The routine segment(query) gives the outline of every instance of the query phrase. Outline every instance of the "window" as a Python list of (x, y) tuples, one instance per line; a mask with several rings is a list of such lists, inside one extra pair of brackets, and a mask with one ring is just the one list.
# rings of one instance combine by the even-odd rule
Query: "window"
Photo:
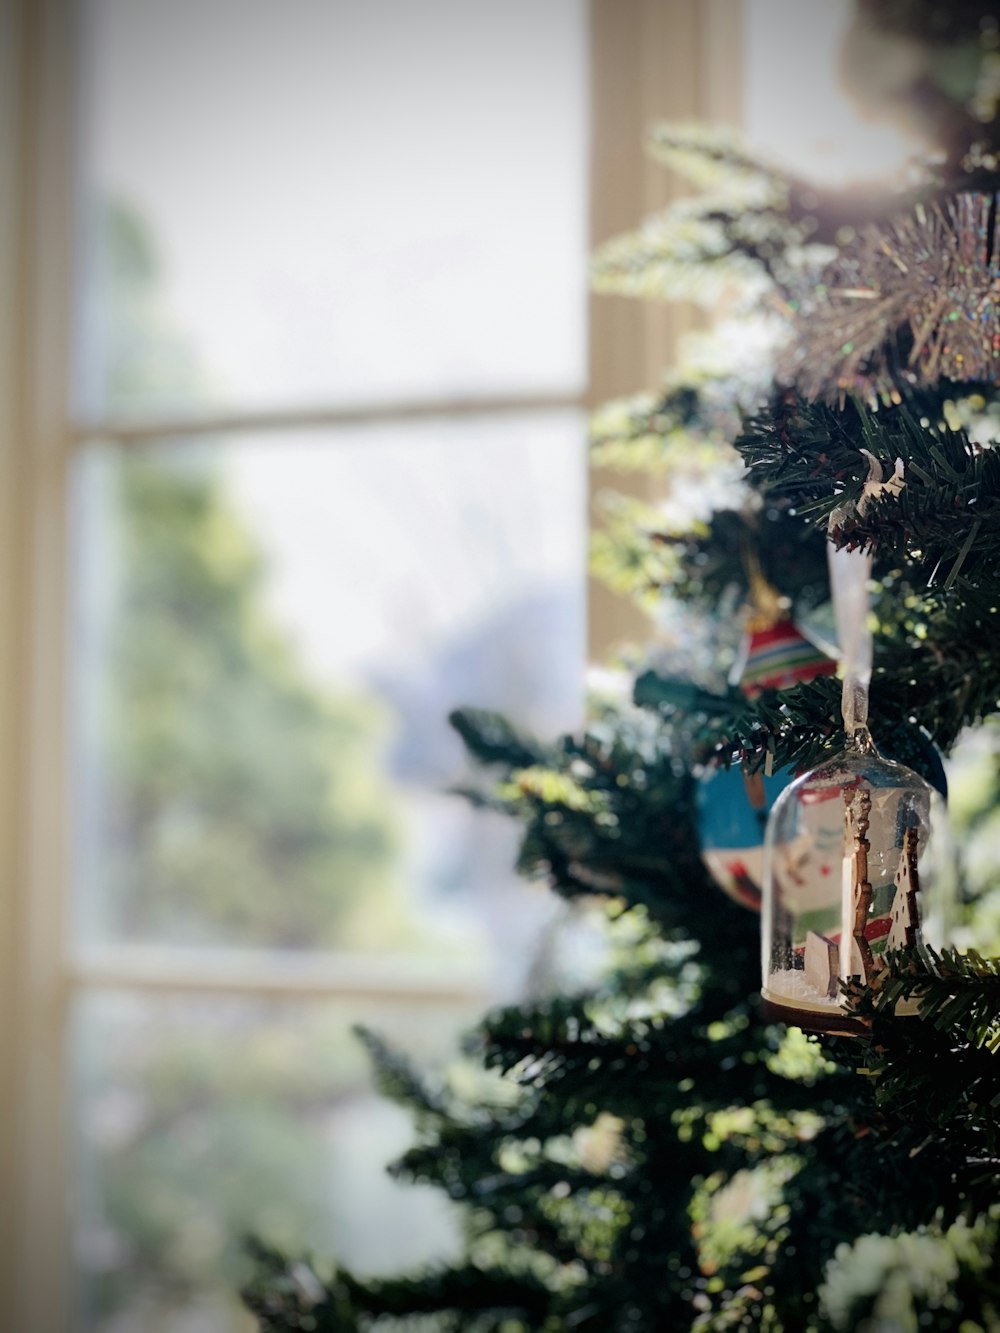
[[(713, 52), (730, 40), (728, 0), (666, 7), (596, 4), (297, 0), (293, 8), (243, 0), (25, 0), (4, 10), (0, 286), (3, 581), (0, 590), (10, 802), (1, 827), (6, 889), (4, 1111), (9, 1117), (2, 1324), (31, 1330), (242, 1329), (234, 1294), (241, 1231), (333, 1250), (357, 1266), (397, 1268), (451, 1242), (448, 1216), (414, 1189), (396, 1193), (380, 1169), (406, 1132), (373, 1093), (349, 1024), (364, 1020), (421, 1058), (438, 1058), (487, 1001), (518, 994), (555, 905), (511, 873), (515, 831), (442, 795), (462, 774), (461, 752), (442, 719), (460, 701), (496, 708), (545, 733), (576, 723), (584, 668), (586, 248), (657, 202), (637, 150), (642, 124), (722, 98)], [(647, 315), (618, 309), (606, 319), (636, 331), (617, 372), (594, 352), (593, 395), (638, 388), (651, 377)], [(677, 77), (636, 84), (641, 52), (656, 48)], [(618, 178), (586, 200), (589, 118), (594, 117), (595, 181)]]

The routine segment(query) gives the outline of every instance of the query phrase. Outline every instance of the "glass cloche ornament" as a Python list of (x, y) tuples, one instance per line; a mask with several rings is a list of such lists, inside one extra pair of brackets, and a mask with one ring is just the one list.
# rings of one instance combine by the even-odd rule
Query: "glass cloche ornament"
[(765, 1015), (815, 1031), (850, 1034), (861, 1026), (847, 1011), (840, 982), (853, 979), (869, 985), (877, 978), (885, 952), (925, 942), (940, 947), (946, 940), (951, 892), (943, 802), (939, 794), (911, 769), (880, 756), (866, 728), (855, 731), (849, 748), (796, 779), (777, 799), (769, 820), (764, 849), (764, 898), (762, 928), (763, 995)]
[[(868, 590), (872, 562), (870, 553), (836, 548), (828, 546), (832, 592), (844, 673), (841, 703), (848, 748), (797, 778), (778, 797), (769, 816), (764, 842), (762, 921), (762, 993), (765, 1015), (814, 1031), (849, 1034), (863, 1029), (848, 1007), (841, 983), (877, 984), (885, 953), (923, 943), (939, 948), (947, 942), (954, 882), (942, 797), (910, 768), (881, 756), (868, 730), (868, 696), (873, 662)], [(881, 465), (869, 454), (870, 474), (856, 512), (861, 513), (870, 496), (905, 485), (899, 460), (890, 482), (883, 482)], [(843, 509), (831, 515), (831, 532), (843, 519)]]

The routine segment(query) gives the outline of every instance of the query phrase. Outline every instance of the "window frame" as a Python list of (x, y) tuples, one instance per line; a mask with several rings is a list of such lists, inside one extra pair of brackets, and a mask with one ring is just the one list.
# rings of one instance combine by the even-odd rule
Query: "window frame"
[[(76, 10), (72, 0), (12, 0), (0, 8), (0, 745), (9, 795), (0, 817), (0, 1062), (0, 1326), (54, 1332), (72, 1325), (71, 1211), (72, 1207), (71, 1006), (80, 988), (327, 996), (396, 994), (418, 1002), (469, 997), (468, 982), (422, 984), (416, 975), (394, 985), (329, 954), (292, 973), (285, 958), (219, 954), (181, 961), (160, 951), (71, 950), (67, 932), (71, 810), (68, 767), (71, 688), (68, 669), (68, 474), (75, 448), (95, 435), (127, 445), (158, 436), (383, 421), (587, 406), (655, 383), (690, 315), (604, 297), (590, 304), (589, 387), (585, 394), (375, 404), (343, 411), (258, 413), (145, 424), (71, 421), (68, 410), (72, 326), (73, 64)], [(739, 119), (740, 0), (590, 0), (591, 238), (596, 243), (667, 201), (677, 189), (641, 152), (642, 132), (655, 119)], [(599, 589), (590, 593), (590, 655), (600, 659), (622, 638), (647, 637), (649, 627)], [(611, 480), (594, 471), (593, 492)]]
[(64, 931), (62, 884), (66, 865), (65, 684), (66, 539), (63, 502), (68, 439), (61, 405), (68, 367), (69, 254), (67, 213), (70, 122), (64, 111), (70, 52), (70, 0), (18, 0), (3, 7), (3, 105), (0, 120), (7, 127), (0, 157), (3, 247), (0, 334), (5, 349), (0, 454), (2, 461), (2, 645), (4, 754), (8, 792), (2, 845), (4, 945), (3, 996), (4, 1081), (2, 1085), (3, 1203), (0, 1215), (4, 1272), (2, 1320), (8, 1327), (55, 1329), (67, 1326), (69, 1259), (64, 975), (62, 963)]

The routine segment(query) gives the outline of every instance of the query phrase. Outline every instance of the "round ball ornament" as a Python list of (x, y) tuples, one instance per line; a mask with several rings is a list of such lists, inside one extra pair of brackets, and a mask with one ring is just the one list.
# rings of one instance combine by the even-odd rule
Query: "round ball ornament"
[(787, 771), (768, 777), (761, 772), (749, 776), (739, 767), (713, 771), (699, 783), (696, 795), (701, 857), (714, 882), (733, 900), (754, 911), (760, 911), (763, 876), (763, 839), (768, 815), (776, 799), (796, 775)]

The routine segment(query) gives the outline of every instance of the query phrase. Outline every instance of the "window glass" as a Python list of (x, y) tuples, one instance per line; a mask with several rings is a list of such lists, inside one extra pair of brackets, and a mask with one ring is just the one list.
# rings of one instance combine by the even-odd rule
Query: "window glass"
[[(492, 1001), (512, 999), (559, 959), (553, 896), (514, 875), (518, 827), (447, 794), (468, 772), (446, 714), (461, 703), (501, 710), (522, 727), (549, 736), (579, 723), (582, 691), (586, 501), (585, 418), (574, 408), (537, 406), (537, 398), (571, 400), (583, 390), (585, 333), (587, 7), (582, 0), (371, 0), (77, 0), (76, 257), (72, 403), (79, 434), (71, 470), (71, 960), (78, 982), (72, 993), (74, 1324), (82, 1333), (235, 1333), (249, 1325), (236, 1297), (246, 1233), (336, 1256), (361, 1272), (398, 1270), (448, 1252), (456, 1237), (441, 1199), (386, 1182), (383, 1166), (412, 1136), (404, 1116), (377, 1096), (351, 1023), (366, 1020), (423, 1062), (454, 1052), (456, 1034)], [(362, 999), (211, 993), (242, 972), (334, 983)], [(511, 411), (457, 411), (455, 399), (512, 399)], [(143, 442), (122, 442), (121, 424), (140, 424)], [(356, 425), (333, 424), (357, 404)]]
[(445, 1061), (461, 1021), (471, 1022), (473, 1012), (422, 1005), (140, 996), (111, 992), (79, 999), (74, 1022), (78, 1075), (74, 1128), (80, 1165), (74, 1251), (77, 1272), (74, 1326), (100, 1333), (242, 1333), (256, 1327), (239, 1303), (238, 1290), (251, 1268), (242, 1244), (249, 1233), (295, 1252), (334, 1253), (363, 1272), (397, 1272), (458, 1249), (458, 1222), (437, 1190), (393, 1182), (382, 1166), (413, 1140), (406, 1114), (371, 1090), (365, 1055), (349, 1029), (357, 1021), (387, 1033), (421, 1062)]
[(465, 772), (462, 748), (446, 717), (459, 703), (501, 709), (526, 726), (552, 734), (579, 717), (583, 630), (584, 468), (581, 415), (568, 411), (299, 432), (87, 449), (81, 457), (76, 495), (78, 938), (159, 944), (408, 951), (487, 956), (520, 920), (512, 895), (523, 892), (511, 870), (515, 830), (445, 794)]
[(76, 365), (78, 405), (88, 417), (147, 415), (194, 408), (309, 407), (336, 402), (535, 392), (575, 393), (584, 376), (586, 7), (581, 1), (399, 0), (81, 0), (82, 59), (79, 128), (81, 299)]

